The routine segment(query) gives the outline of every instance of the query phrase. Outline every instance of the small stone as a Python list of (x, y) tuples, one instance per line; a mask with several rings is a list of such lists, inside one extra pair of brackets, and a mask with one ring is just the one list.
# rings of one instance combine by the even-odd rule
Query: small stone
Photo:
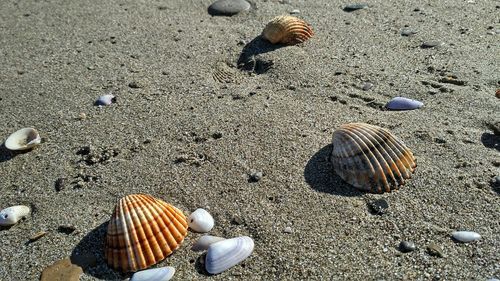
[(429, 255), (438, 257), (443, 258), (444, 256), (443, 251), (440, 246), (433, 242), (431, 242), (427, 247), (427, 251)]
[(67, 179), (65, 178), (58, 178), (55, 183), (55, 190), (58, 192), (64, 189), (65, 189), (65, 188), (67, 184)]
[(291, 84), (287, 86), (288, 89), (293, 91), (296, 90), (296, 86), (292, 84)]
[(76, 227), (69, 225), (62, 225), (58, 227), (58, 232), (66, 234), (68, 234), (68, 235), (72, 233), (76, 230)]
[(371, 88), (375, 85), (369, 82), (367, 82), (362, 86), (362, 90), (365, 91), (367, 91), (371, 89)]
[(416, 247), (414, 243), (410, 241), (401, 241), (399, 245), (399, 250), (404, 253), (410, 252), (416, 250)]
[(292, 233), (292, 228), (288, 226), (286, 227), (285, 227), (283, 231), (284, 233), (288, 233), (288, 234)]
[(263, 173), (264, 172), (255, 170), (251, 169), (249, 175), (249, 182), (257, 182), (261, 180), (263, 176)]
[(42, 272), (40, 280), (43, 281), (77, 281), (80, 279), (80, 275), (83, 273), (83, 269), (79, 266), (75, 265), (71, 262), (70, 258), (65, 258), (65, 259), (57, 261), (50, 266), (45, 268)]
[(421, 44), (421, 48), (425, 49), (430, 48), (438, 47), (444, 45), (444, 43), (439, 41), (426, 41)]
[(295, 15), (300, 13), (300, 10), (296, 9), (292, 10), (290, 13), (291, 15)]
[(364, 9), (368, 7), (368, 5), (364, 3), (352, 3), (354, 4), (349, 4), (343, 8), (344, 11), (349, 12), (355, 11), (357, 10)]
[(243, 0), (217, 0), (208, 7), (208, 12), (210, 15), (217, 16), (231, 16), (239, 13), (243, 11), (249, 10), (251, 6), (247, 1)]
[(218, 139), (222, 138), (223, 134), (220, 132), (216, 132), (212, 134), (212, 138), (214, 139)]
[(135, 89), (142, 88), (143, 86), (142, 84), (138, 82), (133, 81), (131, 82), (127, 85), (131, 88)]
[(86, 114), (82, 112), (82, 113), (79, 114), (78, 119), (83, 120), (84, 120), (88, 117), (87, 116)]
[(240, 225), (244, 224), (244, 222), (242, 218), (236, 215), (234, 216), (233, 217), (231, 221), (231, 223), (236, 225)]
[(368, 203), (368, 206), (371, 213), (375, 215), (381, 215), (385, 214), (389, 206), (388, 202), (384, 199), (379, 199)]
[(401, 33), (402, 36), (406, 36), (407, 37), (415, 35), (417, 32), (416, 30), (410, 29), (406, 29), (406, 28), (402, 30)]

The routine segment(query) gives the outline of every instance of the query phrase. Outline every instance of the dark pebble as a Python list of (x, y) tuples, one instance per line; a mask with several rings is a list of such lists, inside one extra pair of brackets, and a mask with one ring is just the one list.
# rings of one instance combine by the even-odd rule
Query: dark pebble
[(261, 180), (263, 176), (263, 172), (254, 170), (251, 170), (249, 174), (249, 182), (257, 182)]
[(244, 224), (244, 223), (243, 219), (238, 216), (234, 216), (231, 221), (232, 224), (236, 225), (240, 225)]
[(379, 199), (368, 203), (368, 207), (370, 211), (373, 215), (381, 215), (385, 214), (389, 206), (388, 202), (384, 199)]
[(136, 89), (144, 87), (139, 83), (134, 81), (132, 82), (130, 82), (128, 86), (131, 88)]
[(72, 233), (76, 230), (76, 227), (69, 225), (63, 225), (59, 226), (57, 231), (61, 233), (68, 234), (68, 235)]
[(55, 182), (55, 188), (57, 192), (58, 190), (58, 192), (64, 189), (65, 189), (65, 188), (67, 184), (67, 179), (65, 178), (58, 178)]
[(216, 132), (212, 134), (212, 138), (214, 139), (218, 139), (222, 138), (223, 134), (220, 132)]
[(414, 243), (409, 241), (401, 241), (399, 245), (399, 250), (404, 253), (410, 252), (416, 250), (416, 247)]
[(349, 12), (355, 11), (357, 10), (364, 9), (368, 7), (368, 4), (362, 3), (352, 3), (354, 4), (349, 4), (343, 8), (344, 11)]
[(438, 41), (426, 41), (422, 43), (421, 48), (425, 48), (423, 49), (430, 48), (438, 47), (442, 45), (443, 45), (443, 43)]
[(249, 10), (251, 6), (250, 5), (247, 1), (243, 0), (218, 0), (211, 4), (208, 8), (208, 12), (210, 15), (231, 16), (239, 13), (246, 10)]

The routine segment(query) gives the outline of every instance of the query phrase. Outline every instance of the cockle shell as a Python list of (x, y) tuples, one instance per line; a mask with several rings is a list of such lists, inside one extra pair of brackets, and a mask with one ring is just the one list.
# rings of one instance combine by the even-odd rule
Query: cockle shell
[(175, 273), (175, 268), (171, 267), (161, 267), (159, 268), (155, 268), (141, 271), (134, 273), (130, 280), (131, 281), (167, 281), (171, 279)]
[(456, 240), (460, 242), (466, 243), (475, 241), (480, 239), (481, 237), (482, 236), (478, 233), (470, 231), (456, 231), (452, 233), (452, 237)]
[(41, 143), (41, 138), (39, 134), (36, 129), (32, 128), (24, 128), (15, 132), (9, 136), (6, 140), (4, 144), (7, 149), (12, 150), (27, 150), (32, 148)]
[(217, 242), (224, 240), (226, 239), (224, 238), (215, 236), (205, 235), (201, 237), (193, 244), (193, 245), (191, 249), (194, 251), (202, 251), (207, 250), (210, 245)]
[(395, 97), (386, 104), (385, 107), (390, 110), (411, 110), (421, 108), (423, 105), (423, 103), (419, 101), (403, 97)]
[(376, 126), (363, 123), (351, 123), (342, 125), (333, 133), (333, 147), (330, 160), (333, 165), (334, 171), (346, 182), (361, 190), (377, 193), (389, 192), (404, 184), (406, 179), (410, 178), (416, 167), (416, 161), (412, 153), (401, 140), (397, 139), (391, 132), (386, 129)]
[(206, 210), (199, 208), (189, 215), (188, 220), (188, 225), (192, 230), (197, 232), (204, 233), (208, 232), (213, 228), (214, 224), (214, 220), (213, 218)]
[(149, 195), (139, 194), (135, 194), (126, 196), (120, 199), (110, 220), (107, 230), (107, 235), (105, 243), (105, 256), (108, 264), (115, 269), (125, 272), (134, 272), (141, 269), (144, 269), (162, 260), (172, 253), (182, 242), (187, 234), (187, 223), (186, 218), (182, 212), (175, 207)]
[(0, 226), (9, 226), (13, 225), (17, 223), (24, 217), (28, 216), (30, 212), (30, 208), (28, 206), (20, 205), (16, 205), (18, 206), (14, 206), (6, 208), (0, 211)]
[(292, 16), (284, 15), (286, 16), (279, 16), (270, 21), (264, 29), (262, 33), (262, 37), (267, 40), (274, 44), (280, 43), (282, 44), (293, 45), (301, 43), (312, 37), (314, 33), (310, 25), (303, 20)]
[(205, 260), (205, 267), (207, 271), (212, 274), (217, 274), (222, 272), (228, 269), (246, 259), (252, 252), (254, 248), (254, 242), (250, 237), (246, 236), (242, 236), (234, 238), (223, 240), (212, 244), (209, 246)]

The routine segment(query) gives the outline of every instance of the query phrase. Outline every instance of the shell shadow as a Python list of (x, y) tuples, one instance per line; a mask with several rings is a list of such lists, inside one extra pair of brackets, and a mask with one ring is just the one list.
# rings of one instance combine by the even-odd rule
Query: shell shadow
[(204, 262), (206, 255), (206, 253), (202, 253), (196, 260), (195, 265), (195, 270), (200, 274), (207, 276), (211, 276), (211, 274), (206, 271), (205, 267)]
[(500, 151), (500, 136), (492, 134), (493, 133), (483, 133), (481, 137), (481, 141), (485, 147), (489, 148), (493, 148), (499, 151)]
[(304, 177), (306, 181), (311, 187), (317, 191), (327, 193), (334, 195), (346, 196), (350, 197), (355, 196), (361, 196), (365, 194), (346, 183), (336, 174), (334, 172), (331, 165), (328, 160), (328, 157), (332, 149), (332, 143), (320, 149), (317, 153), (316, 152), (308, 162), (304, 170)]
[(96, 258), (96, 266), (87, 268), (83, 267), (85, 273), (90, 275), (101, 280), (122, 280), (123, 276), (107, 266), (104, 256), (104, 243), (107, 229), (108, 221), (106, 221), (94, 229), (85, 236), (77, 245), (73, 250), (71, 256), (91, 255)]
[(268, 41), (264, 39), (259, 35), (251, 41), (244, 46), (239, 56), (237, 63), (239, 69), (258, 74), (262, 74), (266, 72), (273, 66), (274, 62), (271, 60), (265, 60), (258, 57), (261, 54), (267, 53), (286, 46), (287, 45), (276, 44), (272, 44)]
[(11, 151), (10, 150), (6, 148), (4, 144), (1, 144), (0, 147), (0, 163), (8, 161), (15, 157), (16, 155), (28, 152), (30, 151), (21, 152), (17, 152)]

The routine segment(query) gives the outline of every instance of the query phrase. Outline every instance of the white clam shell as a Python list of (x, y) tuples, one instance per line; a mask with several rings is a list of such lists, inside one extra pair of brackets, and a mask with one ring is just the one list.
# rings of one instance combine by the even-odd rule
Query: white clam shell
[(25, 150), (30, 149), (37, 145), (41, 143), (41, 138), (39, 134), (36, 129), (32, 128), (24, 128), (15, 132), (8, 137), (4, 144), (7, 149), (12, 150)]
[(9, 207), (0, 211), (0, 226), (10, 226), (15, 224), (22, 218), (28, 216), (30, 212), (30, 208), (27, 206), (22, 205), (19, 205), (15, 206)]
[(214, 220), (213, 217), (205, 210), (200, 208), (191, 213), (191, 214), (188, 218), (188, 225), (192, 230), (197, 232), (204, 233), (208, 232), (213, 228), (214, 224)]
[(202, 251), (207, 250), (210, 245), (217, 242), (224, 240), (226, 239), (224, 238), (215, 236), (205, 235), (201, 237), (200, 237), (192, 247), (191, 249), (194, 251)]
[(246, 236), (236, 237), (237, 238), (228, 239), (211, 244), (208, 249), (205, 261), (205, 267), (208, 272), (212, 274), (217, 274), (222, 272), (228, 269), (246, 259), (252, 252), (254, 248), (254, 242), (250, 237)]
[(161, 268), (157, 268), (145, 270), (134, 273), (130, 280), (131, 281), (166, 281), (170, 280), (173, 276), (175, 272), (175, 268), (171, 267), (159, 267)]
[(466, 243), (476, 241), (480, 239), (481, 237), (481, 235), (475, 232), (469, 231), (456, 231), (452, 233), (452, 237), (456, 240), (460, 242)]
[(95, 105), (100, 106), (105, 106), (110, 105), (116, 101), (116, 97), (114, 95), (110, 94), (106, 94), (101, 96), (96, 100)]

